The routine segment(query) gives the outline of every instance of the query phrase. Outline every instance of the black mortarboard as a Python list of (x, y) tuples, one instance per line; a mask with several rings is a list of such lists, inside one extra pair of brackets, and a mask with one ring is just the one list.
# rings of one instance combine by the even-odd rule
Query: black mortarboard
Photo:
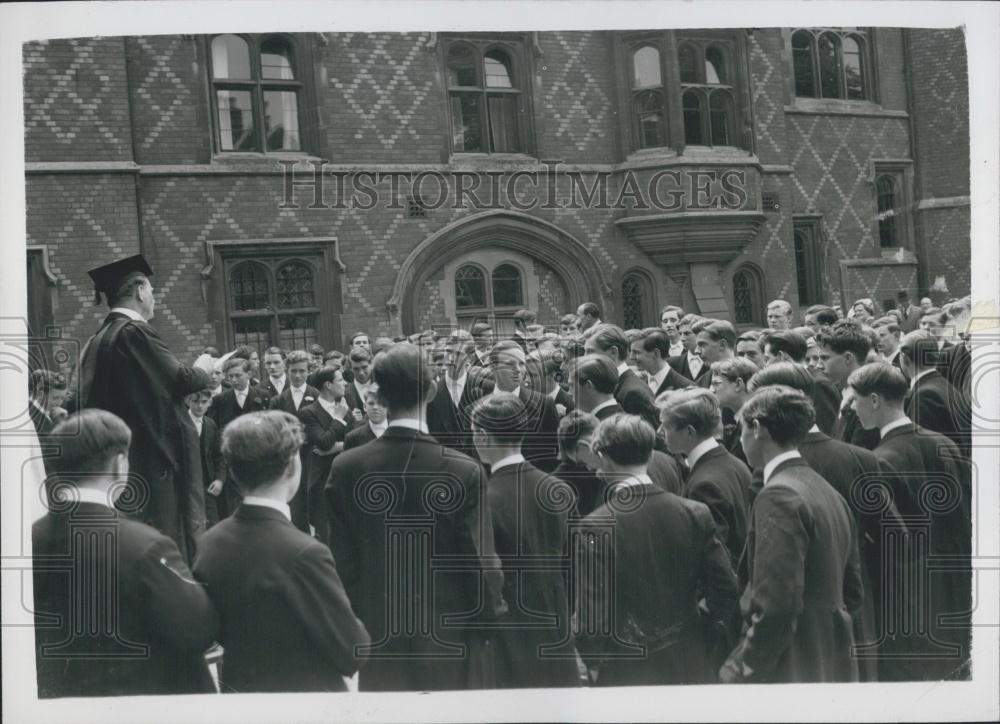
[(95, 305), (99, 305), (101, 301), (100, 295), (103, 293), (109, 302), (115, 293), (132, 277), (137, 275), (152, 276), (153, 272), (143, 254), (138, 254), (89, 270), (88, 274), (94, 282), (95, 292)]

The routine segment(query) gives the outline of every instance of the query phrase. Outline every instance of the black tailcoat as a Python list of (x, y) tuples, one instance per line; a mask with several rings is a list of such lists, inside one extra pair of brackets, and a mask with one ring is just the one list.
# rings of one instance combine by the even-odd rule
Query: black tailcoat
[(845, 500), (800, 457), (780, 463), (754, 501), (747, 546), (750, 579), (741, 602), (747, 627), (742, 641), (731, 653), (725, 668), (736, 672), (737, 679), (753, 683), (848, 682), (858, 679), (857, 663), (852, 655), (853, 635), (850, 611), (859, 608), (863, 596), (861, 574), (853, 516)]
[[(202, 585), (196, 582), (174, 541), (153, 528), (98, 503), (79, 503), (47, 514), (32, 526), (36, 656), (39, 697), (124, 696), (215, 692), (204, 656), (218, 633), (218, 618)], [(79, 633), (94, 628), (94, 634)]]
[(487, 485), (496, 549), (503, 568), (503, 596), (510, 609), (500, 620), (503, 627), (498, 633), (497, 685), (504, 687), (545, 687), (578, 685), (579, 681), (570, 628), (570, 614), (564, 573), (568, 568), (567, 545), (567, 517), (573, 503), (573, 493), (566, 483), (525, 462), (504, 467), (490, 475)]
[(308, 462), (305, 480), (309, 523), (315, 528), (315, 534), (321, 540), (327, 543), (329, 534), (326, 506), (323, 497), (323, 490), (328, 478), (331, 465), (339, 453), (325, 455), (320, 453), (333, 448), (337, 442), (342, 442), (350, 428), (346, 421), (342, 422), (331, 416), (318, 400), (300, 409), (299, 418), (304, 425), (305, 441), (303, 447), (308, 457)]
[(968, 457), (971, 453), (971, 409), (968, 398), (962, 391), (949, 383), (936, 369), (917, 379), (905, 398), (904, 410), (916, 425), (941, 434), (949, 438)]
[[(494, 548), (494, 536), (482, 465), (468, 457), (443, 447), (430, 435), (392, 424), (381, 438), (337, 456), (325, 488), (331, 547), (352, 606), (371, 634), (374, 652), (358, 678), (362, 691), (393, 690), (411, 691), (474, 688), (492, 683), (493, 652), (477, 622), (493, 622), (506, 611), (502, 596), (503, 578)], [(410, 628), (407, 621), (428, 620), (429, 632)]]
[(630, 414), (639, 415), (645, 419), (656, 429), (659, 424), (659, 414), (651, 391), (648, 385), (641, 380), (632, 370), (628, 369), (619, 376), (614, 396), (624, 411)]
[(971, 472), (969, 462), (951, 441), (942, 435), (911, 424), (889, 431), (874, 452), (892, 471), (890, 479), (897, 507), (908, 523), (909, 538), (901, 544), (897, 538), (896, 545), (910, 561), (913, 573), (923, 584), (914, 590), (896, 587), (886, 594), (893, 602), (894, 623), (907, 622), (917, 630), (927, 630), (925, 635), (897, 636), (896, 649), (905, 658), (894, 670), (896, 679), (959, 679), (968, 677), (970, 626), (966, 613), (971, 609), (971, 573), (967, 563), (972, 551), (971, 525)]
[(206, 584), (208, 593), (219, 612), (224, 653), (220, 674), (220, 689), (225, 693), (313, 691), (346, 691), (343, 677), (351, 677), (360, 665), (357, 648), (370, 642), (363, 624), (355, 617), (328, 547), (295, 527), (281, 512), (267, 507), (243, 504), (228, 518), (206, 532), (194, 567), (195, 575)]
[[(604, 503), (574, 527), (573, 540), (578, 649), (585, 662), (597, 672), (597, 686), (617, 686), (710, 683), (716, 680), (713, 651), (733, 634), (726, 628), (737, 610), (738, 592), (736, 579), (707, 507), (647, 484), (640, 486), (615, 486)], [(706, 616), (699, 612), (699, 598), (705, 598)]]
[(699, 458), (688, 474), (685, 486), (685, 497), (705, 504), (712, 514), (720, 541), (725, 545), (734, 568), (743, 550), (746, 540), (749, 501), (750, 471), (744, 463), (729, 453), (721, 445), (713, 448)]

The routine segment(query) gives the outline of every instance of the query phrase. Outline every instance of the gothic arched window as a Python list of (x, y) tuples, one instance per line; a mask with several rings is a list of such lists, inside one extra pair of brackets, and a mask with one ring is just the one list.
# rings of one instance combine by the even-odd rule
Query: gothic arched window
[(735, 324), (763, 326), (763, 309), (762, 280), (758, 271), (751, 266), (742, 266), (733, 276), (732, 284)]

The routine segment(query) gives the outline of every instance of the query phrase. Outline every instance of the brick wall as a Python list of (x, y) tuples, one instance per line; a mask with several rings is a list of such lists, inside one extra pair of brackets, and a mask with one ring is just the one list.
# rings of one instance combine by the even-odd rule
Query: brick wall
[(132, 161), (125, 57), (122, 38), (82, 38), (25, 43), (23, 47), (24, 77), (25, 157), (27, 162), (62, 161)]

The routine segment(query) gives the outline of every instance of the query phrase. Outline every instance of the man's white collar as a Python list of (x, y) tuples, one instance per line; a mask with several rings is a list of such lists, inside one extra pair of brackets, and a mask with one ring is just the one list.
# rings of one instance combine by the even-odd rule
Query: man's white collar
[(801, 458), (800, 453), (796, 450), (790, 450), (776, 456), (765, 465), (763, 473), (764, 485), (766, 485), (777, 467), (783, 462), (797, 458)]
[(115, 307), (111, 309), (111, 313), (119, 313), (126, 316), (134, 321), (146, 322), (145, 318), (139, 313), (127, 307)]

